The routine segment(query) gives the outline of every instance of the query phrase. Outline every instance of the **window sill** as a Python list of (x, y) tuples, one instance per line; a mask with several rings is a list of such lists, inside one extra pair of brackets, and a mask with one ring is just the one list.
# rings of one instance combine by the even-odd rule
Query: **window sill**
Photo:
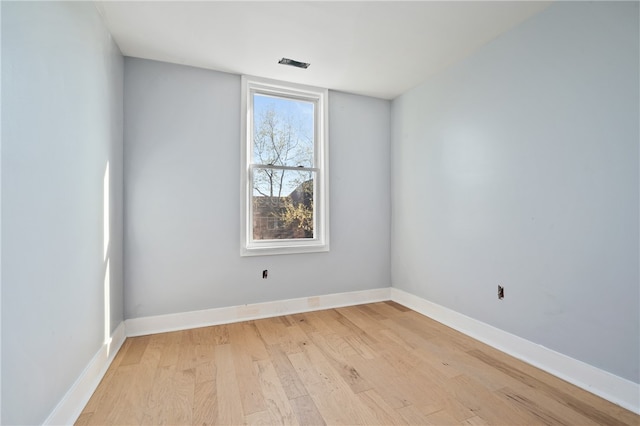
[(278, 255), (299, 254), (308, 253), (329, 252), (329, 243), (321, 244), (315, 243), (317, 244), (293, 245), (284, 245), (276, 246), (272, 245), (266, 246), (250, 246), (241, 248), (241, 256), (257, 256)]

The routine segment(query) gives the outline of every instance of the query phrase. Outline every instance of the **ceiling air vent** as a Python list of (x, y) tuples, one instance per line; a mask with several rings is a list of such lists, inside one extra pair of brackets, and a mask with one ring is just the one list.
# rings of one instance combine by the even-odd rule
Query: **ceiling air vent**
[(311, 63), (308, 63), (302, 62), (287, 58), (283, 58), (277, 62), (280, 64), (287, 65), (305, 69), (309, 67)]

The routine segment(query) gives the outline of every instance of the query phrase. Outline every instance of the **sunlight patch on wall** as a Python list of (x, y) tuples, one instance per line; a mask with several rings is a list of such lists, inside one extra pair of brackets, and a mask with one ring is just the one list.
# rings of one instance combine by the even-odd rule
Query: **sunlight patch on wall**
[(104, 284), (104, 342), (108, 347), (111, 341), (110, 300), (110, 262), (109, 255), (110, 233), (110, 183), (109, 162), (107, 162), (103, 182), (103, 260), (105, 261)]

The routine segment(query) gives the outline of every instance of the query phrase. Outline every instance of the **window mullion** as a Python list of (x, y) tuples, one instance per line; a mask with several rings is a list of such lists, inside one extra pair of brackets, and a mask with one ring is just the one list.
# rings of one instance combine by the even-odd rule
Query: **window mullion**
[(321, 169), (314, 167), (292, 166), (279, 166), (273, 165), (255, 164), (251, 164), (250, 167), (252, 170), (257, 168), (264, 169), (284, 170), (299, 171), (308, 171), (319, 172)]

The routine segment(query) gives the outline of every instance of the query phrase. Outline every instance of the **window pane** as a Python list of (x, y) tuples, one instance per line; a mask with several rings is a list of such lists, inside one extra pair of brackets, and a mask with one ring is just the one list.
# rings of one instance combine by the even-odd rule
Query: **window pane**
[(275, 97), (259, 94), (253, 94), (253, 163), (267, 165), (313, 167), (314, 143), (314, 103), (306, 101)]
[(314, 238), (314, 184), (315, 172), (310, 171), (282, 170), (255, 168), (253, 174), (253, 240), (295, 239)]

